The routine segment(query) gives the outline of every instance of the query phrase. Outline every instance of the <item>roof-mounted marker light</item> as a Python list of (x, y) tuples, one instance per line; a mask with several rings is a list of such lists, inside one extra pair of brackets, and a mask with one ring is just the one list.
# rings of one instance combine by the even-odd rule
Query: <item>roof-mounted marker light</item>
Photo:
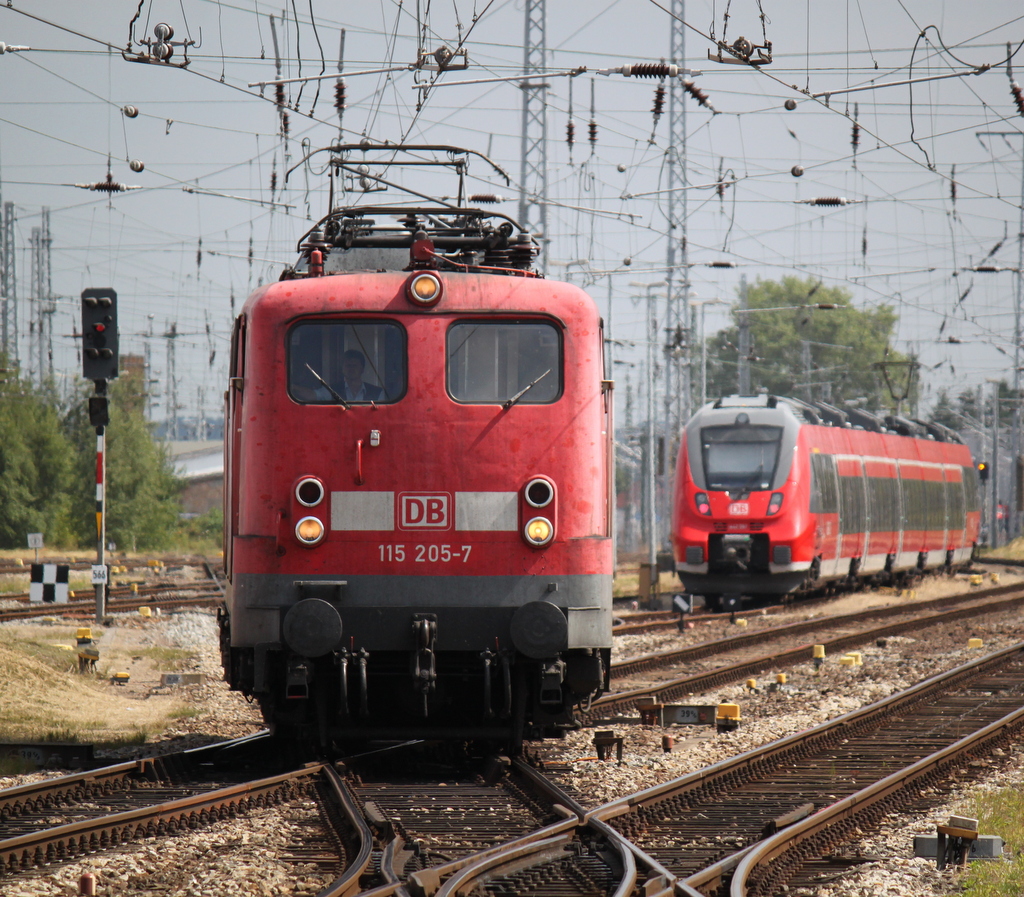
[(409, 281), (407, 288), (407, 296), (413, 304), (423, 307), (428, 307), (437, 303), (441, 297), (443, 288), (441, 283), (437, 276), (431, 273), (424, 272), (418, 274)]

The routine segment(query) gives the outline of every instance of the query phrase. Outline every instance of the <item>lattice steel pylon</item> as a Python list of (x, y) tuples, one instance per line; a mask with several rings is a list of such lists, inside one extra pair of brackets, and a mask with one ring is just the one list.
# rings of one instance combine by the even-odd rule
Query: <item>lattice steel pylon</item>
[[(692, 411), (692, 337), (696, 329), (691, 317), (697, 313), (689, 304), (690, 286), (686, 229), (687, 224), (686, 117), (685, 93), (682, 77), (670, 79), (669, 100), (669, 134), (666, 152), (667, 220), (666, 280), (665, 354), (666, 366), (664, 406), (665, 448), (665, 478), (668, 483), (674, 478), (674, 467), (681, 432)], [(669, 63), (685, 68), (684, 15), (684, 0), (672, 0), (670, 23), (670, 44)], [(670, 520), (669, 489), (661, 488), (663, 505), (662, 520)]]
[[(672, 442), (677, 440), (682, 427), (690, 416), (692, 407), (691, 346), (695, 329), (690, 318), (695, 312), (689, 305), (690, 285), (686, 229), (687, 225), (687, 191), (686, 148), (687, 132), (685, 92), (682, 77), (670, 79), (669, 104), (669, 141), (666, 151), (667, 225), (666, 279), (667, 283), (666, 348), (667, 370), (665, 404), (666, 418), (665, 423)], [(669, 62), (683, 69), (685, 65), (684, 0), (672, 0), (670, 26), (670, 45)]]
[[(547, 159), (546, 96), (548, 85), (542, 81), (525, 80), (520, 85), (523, 94), (522, 119), (519, 221), (538, 240), (539, 252), (535, 267), (542, 273), (546, 272), (548, 239), (547, 224)], [(546, 0), (525, 0), (524, 52), (524, 76), (543, 74), (546, 63)]]
[(30, 349), (30, 373), (36, 377), (40, 386), (53, 377), (52, 342), (53, 317), (57, 309), (52, 294), (50, 212), (48, 206), (41, 209), (41, 225), (31, 229), (30, 244), (32, 263), (32, 298), (35, 303), (35, 315), (30, 324), (32, 339)]
[(2, 308), (2, 343), (0, 343), (9, 367), (18, 367), (18, 321), (14, 231), (15, 211), (13, 202), (2, 203), (2, 218), (0, 218), (0, 301)]

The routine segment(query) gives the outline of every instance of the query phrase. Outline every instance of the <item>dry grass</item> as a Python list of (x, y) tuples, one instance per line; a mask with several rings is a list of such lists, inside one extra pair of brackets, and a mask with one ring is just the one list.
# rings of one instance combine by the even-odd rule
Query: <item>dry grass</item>
[[(4, 682), (3, 697), (0, 701), (0, 741), (43, 741), (48, 740), (90, 742), (105, 746), (143, 743), (149, 737), (163, 730), (174, 715), (184, 713), (180, 699), (167, 695), (150, 695), (146, 689), (129, 692), (97, 674), (78, 674), (74, 629), (33, 625), (0, 627), (0, 682)], [(140, 652), (105, 650), (101, 639), (100, 648), (104, 670), (118, 668)]]
[(981, 556), (992, 556), (1000, 558), (1004, 558), (1020, 560), (1024, 560), (1024, 537), (1018, 537), (1005, 545), (995, 549), (986, 549), (980, 552)]

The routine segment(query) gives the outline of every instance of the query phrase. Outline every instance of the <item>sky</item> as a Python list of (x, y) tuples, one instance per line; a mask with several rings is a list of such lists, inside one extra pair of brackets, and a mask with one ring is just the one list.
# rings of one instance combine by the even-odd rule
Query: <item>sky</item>
[[(0, 42), (32, 49), (0, 54), (0, 198), (16, 211), (18, 350), (23, 370), (38, 374), (40, 362), (30, 330), (40, 305), (31, 288), (31, 234), (49, 208), (53, 301), (52, 367), (62, 389), (81, 385), (76, 338), (80, 291), (87, 287), (113, 287), (119, 294), (121, 352), (148, 353), (157, 391), (154, 418), (167, 417), (172, 343), (179, 416), (219, 415), (231, 321), (250, 291), (295, 260), (296, 239), (328, 209), (322, 153), (300, 165), (307, 152), (341, 139), (457, 145), (485, 154), (509, 174), (511, 186), (478, 158), (472, 162), (466, 188), (507, 198), (495, 208), (516, 218), (521, 166), (522, 91), (514, 81), (444, 86), (450, 82), (523, 74), (524, 3), (500, 0), (328, 3), (323, 0), (93, 0), (14, 0), (0, 7)], [(1014, 379), (1014, 327), (1021, 209), (1024, 180), (1024, 119), (1011, 92), (1024, 52), (1007, 59), (1024, 40), (1024, 11), (1010, 0), (971, 4), (930, 0), (729, 0), (683, 3), (685, 66), (715, 112), (686, 98), (686, 244), (690, 300), (705, 304), (707, 333), (727, 325), (739, 282), (796, 275), (848, 290), (858, 308), (892, 305), (899, 316), (893, 349), (917, 355), (922, 365), (923, 411), (941, 388), (958, 392), (996, 378)], [(613, 326), (618, 380), (629, 380), (631, 397), (643, 375), (647, 308), (642, 285), (666, 280), (666, 153), (673, 144), (668, 115), (652, 116), (657, 81), (599, 71), (662, 60), (670, 56), (671, 0), (565, 0), (547, 3), (548, 275), (585, 286)], [(337, 72), (344, 30), (344, 71), (395, 70), (346, 76), (347, 104), (339, 123), (332, 80), (286, 85), (290, 129), (285, 137), (273, 89), (248, 84), (282, 77)], [(192, 38), (187, 67), (134, 62), (159, 22), (173, 26), (175, 42)], [(772, 43), (772, 62), (758, 69), (708, 60), (713, 37)], [(466, 49), (468, 67), (440, 75), (412, 70), (420, 46), (429, 53), (442, 46)], [(454, 178), (418, 169), (386, 175), (423, 193), (455, 195)], [(108, 195), (74, 186), (104, 181), (108, 168), (114, 182), (142, 188)], [(394, 192), (347, 195), (354, 204), (406, 201), (408, 196)], [(812, 205), (822, 197), (846, 199), (842, 205)], [(186, 49), (178, 45), (170, 63), (183, 63)], [(597, 124), (597, 143), (587, 141), (589, 122)], [(565, 141), (568, 122), (575, 124), (575, 144)]]

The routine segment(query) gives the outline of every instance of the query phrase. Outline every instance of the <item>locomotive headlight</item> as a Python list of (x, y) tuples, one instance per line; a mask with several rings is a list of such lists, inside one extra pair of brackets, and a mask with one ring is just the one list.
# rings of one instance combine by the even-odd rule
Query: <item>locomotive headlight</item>
[(542, 547), (548, 544), (552, 539), (554, 530), (551, 521), (543, 517), (535, 517), (526, 524), (524, 531), (524, 536), (527, 542), (536, 547)]
[(711, 509), (709, 499), (706, 493), (702, 492), (698, 492), (695, 496), (695, 504), (699, 513), (706, 516), (711, 516)]
[(525, 488), (524, 495), (526, 502), (531, 506), (535, 508), (543, 508), (550, 504), (554, 497), (554, 489), (552, 485), (548, 480), (539, 477), (530, 481)]
[(296, 525), (295, 532), (297, 539), (304, 544), (308, 546), (312, 546), (317, 544), (323, 539), (325, 532), (324, 524), (316, 517), (309, 516), (301, 519)]
[(297, 484), (295, 494), (299, 503), (307, 507), (314, 507), (323, 500), (325, 493), (324, 487), (320, 480), (314, 477), (305, 477)]
[(780, 492), (774, 492), (771, 496), (767, 510), (767, 516), (771, 516), (777, 514), (780, 510), (783, 502), (784, 494)]
[(408, 297), (413, 303), (422, 306), (429, 306), (434, 304), (440, 299), (442, 292), (442, 285), (439, 279), (432, 273), (420, 273), (410, 280), (407, 287)]

